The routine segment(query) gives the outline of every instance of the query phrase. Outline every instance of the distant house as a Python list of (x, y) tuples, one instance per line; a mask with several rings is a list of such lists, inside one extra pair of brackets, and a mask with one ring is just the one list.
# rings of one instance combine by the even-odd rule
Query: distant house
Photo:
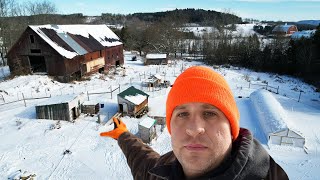
[(309, 39), (315, 34), (316, 30), (305, 30), (303, 31), (299, 31), (292, 34), (291, 39), (296, 39), (294, 40), (304, 38)]
[(156, 120), (149, 117), (145, 117), (139, 124), (138, 128), (139, 130), (140, 137), (144, 143), (150, 143), (153, 138), (156, 137)]
[(42, 73), (54, 76), (59, 80), (63, 82), (67, 82), (93, 72), (101, 72), (107, 70), (111, 67), (121, 65), (124, 63), (123, 52), (123, 45), (118, 36), (105, 25), (42, 25), (38, 26), (28, 26), (16, 43), (12, 46), (7, 55), (8, 63), (11, 72), (15, 74), (25, 74)]
[(118, 112), (122, 113), (123, 115), (127, 115), (135, 117), (139, 117), (146, 113), (148, 110), (148, 99), (149, 95), (140, 90), (135, 88), (135, 87), (132, 86), (117, 95), (119, 96), (116, 97), (118, 98)]
[(293, 33), (298, 31), (297, 26), (293, 25), (289, 25), (285, 24), (286, 25), (279, 25), (275, 26), (273, 30), (272, 29), (272, 34), (281, 35), (287, 35), (289, 36), (293, 34)]
[(148, 65), (153, 65), (168, 64), (168, 61), (167, 54), (147, 54), (146, 57), (145, 64)]
[(35, 107), (36, 109), (36, 115), (37, 119), (48, 119), (57, 120), (74, 121), (80, 115), (81, 111), (81, 106), (84, 102), (84, 98), (83, 94), (79, 95), (68, 95), (58, 96), (51, 98), (47, 100), (43, 103), (39, 104)]

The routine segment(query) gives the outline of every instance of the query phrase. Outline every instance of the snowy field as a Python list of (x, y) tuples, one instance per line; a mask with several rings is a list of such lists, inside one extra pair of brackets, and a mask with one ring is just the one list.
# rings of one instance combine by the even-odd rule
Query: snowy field
[[(140, 59), (132, 61), (130, 52), (125, 52), (125, 69), (119, 68), (117, 75), (107, 75), (95, 74), (91, 76), (90, 80), (68, 83), (60, 83), (46, 76), (29, 75), (7, 80), (1, 77), (2, 73), (8, 75), (8, 69), (0, 69), (0, 179), (6, 179), (14, 177), (19, 171), (35, 174), (37, 179), (97, 179), (116, 180), (121, 179), (128, 180), (133, 179), (125, 158), (115, 140), (99, 136), (100, 132), (113, 129), (113, 125), (109, 122), (110, 117), (117, 112), (117, 95), (119, 91), (115, 90), (113, 94), (99, 94), (86, 96), (86, 100), (98, 102), (105, 105), (100, 112), (101, 119), (105, 125), (98, 125), (96, 116), (88, 116), (82, 115), (73, 123), (61, 121), (61, 128), (57, 129), (50, 128), (58, 122), (51, 120), (36, 119), (35, 105), (47, 102), (51, 98), (21, 101), (21, 99), (41, 97), (59, 96), (69, 94), (92, 93), (107, 92), (120, 86), (120, 92), (133, 85), (149, 94), (149, 115), (153, 116), (157, 115), (164, 116), (166, 98), (169, 88), (153, 91), (141, 86), (141, 81), (151, 75), (159, 74), (166, 80), (170, 80), (172, 84), (175, 79), (185, 68), (195, 65), (201, 65), (198, 61), (188, 62), (178, 61), (175, 65), (144, 66)], [(288, 174), (290, 179), (306, 179), (310, 180), (319, 179), (320, 159), (320, 94), (315, 92), (313, 87), (291, 77), (265, 73), (259, 73), (244, 69), (234, 68), (211, 67), (223, 75), (228, 81), (235, 96), (241, 115), (240, 125), (251, 130), (256, 138), (260, 141), (273, 158), (281, 165)], [(301, 148), (268, 144), (266, 135), (262, 129), (255, 109), (252, 104), (251, 93), (266, 86), (265, 81), (273, 92), (277, 90), (279, 94), (271, 93), (280, 104), (285, 114), (285, 121), (301, 133), (306, 140), (305, 149)], [(170, 137), (165, 127), (163, 133), (157, 125), (157, 137), (150, 144), (158, 153), (163, 154), (171, 150)], [(123, 116), (123, 121), (127, 124), (128, 130), (134, 134), (138, 134), (138, 125), (144, 117), (137, 119)], [(274, 106), (273, 102), (265, 102), (266, 106), (261, 106), (259, 110)], [(17, 100), (19, 102), (5, 104)], [(277, 108), (273, 114), (277, 116)], [(67, 149), (71, 153), (64, 153)]]

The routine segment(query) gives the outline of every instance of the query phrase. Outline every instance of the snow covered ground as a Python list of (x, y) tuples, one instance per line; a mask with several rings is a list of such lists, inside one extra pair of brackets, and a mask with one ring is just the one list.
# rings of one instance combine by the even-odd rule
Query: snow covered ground
[[(164, 79), (169, 80), (173, 83), (175, 79), (185, 68), (195, 65), (200, 65), (200, 62), (187, 62), (179, 61), (176, 65), (144, 66), (141, 61), (131, 61), (131, 53), (125, 52), (125, 69), (118, 69), (119, 73), (115, 75), (106, 75), (96, 74), (92, 75), (90, 80), (68, 83), (60, 83), (46, 76), (31, 75), (23, 76), (0, 82), (0, 179), (12, 178), (19, 170), (36, 174), (36, 179), (106, 179), (110, 180), (127, 179), (133, 179), (125, 158), (115, 140), (99, 136), (100, 132), (113, 129), (113, 125), (109, 122), (110, 117), (117, 112), (117, 90), (112, 94), (98, 94), (89, 96), (90, 101), (94, 101), (104, 104), (104, 108), (101, 108), (100, 116), (105, 125), (96, 124), (97, 117), (81, 115), (74, 123), (61, 121), (61, 129), (51, 129), (58, 122), (51, 120), (36, 119), (35, 105), (48, 101), (48, 99), (27, 100), (3, 105), (5, 103), (22, 99), (48, 96), (59, 96), (69, 94), (78, 94), (82, 92), (105, 92), (120, 86), (121, 92), (132, 85), (149, 94), (149, 115), (165, 115), (165, 102), (169, 88), (156, 91), (151, 91), (141, 86), (141, 80), (146, 78), (151, 74), (160, 74)], [(235, 96), (241, 115), (240, 126), (250, 129), (271, 155), (284, 169), (288, 174), (290, 179), (307, 179), (311, 180), (318, 179), (320, 164), (320, 94), (315, 92), (313, 87), (291, 77), (265, 73), (259, 73), (244, 69), (215, 67), (215, 70), (222, 74), (228, 81)], [(274, 92), (277, 87), (279, 94), (272, 94), (281, 105), (286, 114), (286, 121), (291, 123), (306, 139), (306, 149), (284, 146), (268, 145), (266, 135), (261, 128), (257, 113), (250, 101), (250, 94), (256, 90), (266, 85), (266, 81)], [(171, 150), (170, 137), (165, 127), (163, 132), (157, 127), (158, 138), (149, 143), (158, 153), (163, 154)], [(123, 116), (123, 121), (127, 124), (128, 130), (134, 134), (138, 134), (138, 125), (144, 118), (137, 119)], [(267, 106), (273, 106), (272, 102), (266, 102)], [(1, 72), (8, 74), (7, 68)], [(302, 95), (299, 100), (300, 90)]]

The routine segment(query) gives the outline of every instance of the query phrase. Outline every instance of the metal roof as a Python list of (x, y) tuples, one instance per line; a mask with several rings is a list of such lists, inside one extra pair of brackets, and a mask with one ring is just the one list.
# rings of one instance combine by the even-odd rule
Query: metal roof
[(36, 33), (46, 42), (61, 55), (69, 59), (71, 59), (78, 55), (83, 55), (87, 53), (96, 51), (101, 50), (105, 47), (111, 47), (123, 44), (122, 43), (117, 35), (108, 28), (106, 24), (98, 25), (82, 25), (84, 24), (76, 25), (49, 25), (32, 26), (28, 26)]

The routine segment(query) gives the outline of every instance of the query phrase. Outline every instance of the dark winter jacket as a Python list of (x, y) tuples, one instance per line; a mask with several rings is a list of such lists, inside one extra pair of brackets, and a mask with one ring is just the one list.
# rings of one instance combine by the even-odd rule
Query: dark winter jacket
[[(275, 179), (284, 180), (289, 178), (284, 171), (269, 155), (257, 140), (255, 140), (249, 130), (241, 128), (239, 136), (233, 144), (232, 153), (231, 157), (224, 162), (217, 168), (196, 179), (228, 180), (231, 179), (233, 180), (270, 179)], [(148, 146), (144, 144), (141, 140), (130, 133), (126, 132), (121, 135), (118, 140), (119, 145), (126, 157), (133, 176), (135, 180), (158, 179), (185, 179), (182, 168), (172, 151), (169, 152), (161, 156)]]

